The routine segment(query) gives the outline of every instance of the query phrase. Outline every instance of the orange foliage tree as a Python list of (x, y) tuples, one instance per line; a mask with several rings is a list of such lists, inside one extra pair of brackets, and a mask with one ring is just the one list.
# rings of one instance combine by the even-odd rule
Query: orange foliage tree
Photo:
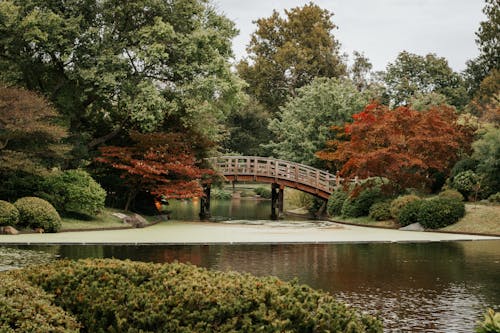
[(190, 198), (204, 195), (201, 185), (201, 179), (214, 174), (212, 170), (199, 167), (190, 141), (183, 133), (156, 133), (142, 134), (135, 132), (131, 132), (130, 136), (135, 145), (122, 147), (112, 146), (107, 146), (99, 148), (101, 156), (95, 159), (102, 163), (108, 164), (115, 168), (123, 171), (120, 177), (125, 179), (129, 189), (125, 209), (127, 210), (139, 191), (147, 191), (158, 197), (171, 198)]
[(353, 116), (354, 122), (343, 126), (348, 138), (343, 141), (339, 139), (327, 142), (328, 148), (316, 154), (318, 158), (341, 165), (340, 174), (344, 177), (350, 178), (356, 176), (363, 178), (374, 177), (385, 177), (399, 190), (412, 187), (424, 189), (432, 184), (433, 176), (438, 172), (446, 174), (460, 157), (461, 153), (469, 151), (473, 136), (473, 129), (458, 123), (457, 115), (452, 108), (445, 106), (433, 107), (425, 111), (417, 111), (407, 107), (401, 107), (391, 110), (385, 106), (374, 103), (369, 105), (361, 112)]

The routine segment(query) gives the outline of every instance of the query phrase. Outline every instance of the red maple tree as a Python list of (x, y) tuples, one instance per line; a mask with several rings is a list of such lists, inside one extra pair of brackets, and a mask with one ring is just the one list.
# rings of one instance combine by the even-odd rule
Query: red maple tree
[(107, 146), (99, 148), (101, 156), (95, 159), (102, 163), (108, 164), (115, 168), (123, 171), (120, 177), (126, 179), (129, 190), (125, 209), (126, 211), (139, 191), (148, 191), (155, 196), (167, 199), (174, 198), (189, 198), (203, 196), (203, 192), (200, 180), (214, 174), (213, 170), (199, 168), (190, 140), (183, 133), (155, 133), (143, 134), (136, 132), (131, 132), (130, 137), (135, 144), (130, 146), (121, 147), (117, 146)]
[(452, 108), (446, 106), (434, 107), (424, 111), (417, 111), (407, 107), (401, 107), (391, 110), (385, 106), (374, 103), (369, 105), (361, 112), (353, 116), (354, 122), (350, 124), (344, 124), (344, 130), (350, 139), (344, 141), (334, 140), (327, 142), (327, 149), (321, 151), (316, 154), (318, 158), (342, 165), (340, 173), (343, 177), (351, 178), (357, 176), (362, 178), (375, 177), (384, 177), (390, 180), (393, 185), (400, 189), (413, 187), (424, 188), (432, 183), (433, 176), (436, 172), (447, 173), (463, 152), (469, 151), (473, 136), (473, 129), (457, 122), (457, 115)]

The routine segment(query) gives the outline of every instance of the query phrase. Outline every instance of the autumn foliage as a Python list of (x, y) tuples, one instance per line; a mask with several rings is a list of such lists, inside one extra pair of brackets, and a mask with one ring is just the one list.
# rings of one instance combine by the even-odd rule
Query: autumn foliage
[(115, 168), (123, 171), (121, 177), (125, 179), (130, 188), (129, 196), (126, 207), (127, 210), (130, 202), (138, 191), (148, 191), (155, 196), (167, 198), (189, 198), (203, 195), (200, 179), (209, 175), (213, 174), (213, 170), (203, 169), (197, 166), (197, 161), (189, 140), (182, 133), (156, 133), (142, 134), (133, 131), (130, 136), (135, 143), (133, 145), (124, 147), (108, 146), (100, 148), (101, 156), (95, 159), (99, 162), (108, 164)]
[(342, 165), (340, 172), (343, 177), (384, 177), (390, 180), (392, 184), (401, 189), (412, 187), (423, 188), (430, 185), (436, 172), (447, 173), (457, 160), (462, 152), (469, 150), (472, 139), (472, 129), (461, 125), (457, 121), (457, 116), (453, 109), (445, 106), (434, 107), (422, 112), (414, 110), (408, 107), (401, 107), (391, 110), (385, 106), (374, 103), (369, 105), (361, 112), (353, 116), (354, 122), (344, 126), (345, 133), (351, 138), (347, 140), (334, 140), (327, 143), (328, 148), (316, 154), (319, 158)]

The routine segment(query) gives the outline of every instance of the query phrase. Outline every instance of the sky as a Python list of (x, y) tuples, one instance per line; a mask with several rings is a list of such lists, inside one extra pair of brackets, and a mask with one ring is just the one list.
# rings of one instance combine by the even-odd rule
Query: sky
[[(479, 24), (485, 17), (482, 11), (484, 0), (315, 0), (315, 4), (334, 13), (332, 20), (338, 28), (332, 33), (341, 44), (341, 52), (352, 56), (353, 51), (363, 52), (372, 62), (374, 71), (384, 70), (387, 64), (394, 61), (402, 50), (421, 55), (433, 53), (448, 60), (450, 66), (456, 71), (464, 70), (467, 60), (475, 58), (479, 53), (475, 40)], [(248, 55), (245, 50), (251, 35), (257, 27), (251, 22), (259, 18), (270, 17), (274, 8), (283, 14), (283, 10), (307, 4), (310, 1), (287, 0), (212, 0), (220, 14), (224, 14), (235, 23), (240, 32), (233, 42), (233, 50), (237, 61)]]

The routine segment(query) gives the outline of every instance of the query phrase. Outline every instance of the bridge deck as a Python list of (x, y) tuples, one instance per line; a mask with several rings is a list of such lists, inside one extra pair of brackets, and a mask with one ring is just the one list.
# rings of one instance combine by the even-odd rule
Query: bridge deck
[(280, 185), (299, 189), (305, 192), (327, 199), (334, 190), (336, 186), (339, 186), (341, 180), (339, 177), (324, 171), (301, 164), (272, 158), (259, 157), (253, 156), (224, 156), (210, 159), (213, 166), (217, 170), (230, 181), (234, 180), (247, 181), (255, 181), (271, 183), (276, 183)]

